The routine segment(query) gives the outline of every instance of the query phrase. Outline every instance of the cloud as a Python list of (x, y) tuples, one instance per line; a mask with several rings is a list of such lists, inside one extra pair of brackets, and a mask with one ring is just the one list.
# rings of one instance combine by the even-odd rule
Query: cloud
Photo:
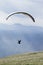
[(43, 19), (41, 18), (36, 18), (36, 22), (35, 25), (38, 26), (39, 26), (43, 27)]
[[(34, 20), (37, 22), (34, 23), (29, 17), (21, 15), (19, 16), (14, 16), (10, 17), (6, 22), (6, 17), (9, 15), (7, 13), (0, 11), (0, 23), (7, 24), (13, 24), (18, 23), (24, 25), (28, 26), (26, 25), (31, 26), (39, 26), (43, 27), (43, 19), (37, 18)], [(22, 16), (24, 17), (19, 17)]]
[(8, 14), (2, 11), (0, 11), (0, 23), (7, 24), (13, 23), (10, 21), (12, 20), (6, 21), (6, 18)]
[(33, 4), (33, 3), (27, 0), (16, 0), (18, 1), (14, 0), (9, 0), (8, 2), (14, 6), (19, 8), (20, 7), (29, 6)]
[(0, 12), (0, 23), (4, 23), (5, 21), (6, 13), (1, 11)]
[[(33, 2), (26, 0), (2, 0), (4, 1), (0, 0), (0, 8), (5, 11), (6, 11), (7, 8), (8, 13), (11, 9), (13, 11), (17, 10), (15, 11), (21, 11), (19, 10), (24, 11), (22, 10), (26, 11), (28, 10), (26, 9), (29, 9), (33, 4)], [(8, 12), (8, 10), (9, 10), (9, 11)]]
[[(40, 1), (41, 0), (36, 1), (38, 0), (31, 0), (33, 1), (29, 0), (0, 0), (0, 23), (4, 23), (8, 24), (19, 23), (25, 25), (32, 25), (39, 26), (43, 26), (43, 7), (41, 6), (43, 6), (42, 2), (43, 2), (42, 0)], [(29, 13), (32, 14), (33, 18), (34, 17), (36, 21), (34, 24), (31, 19), (26, 17), (21, 18), (20, 16), (13, 16), (15, 17), (11, 16), (13, 17), (11, 18), (7, 21), (6, 22), (6, 18), (10, 13), (15, 12), (17, 11), (24, 11)], [(21, 14), (21, 16), (22, 16), (22, 15)]]

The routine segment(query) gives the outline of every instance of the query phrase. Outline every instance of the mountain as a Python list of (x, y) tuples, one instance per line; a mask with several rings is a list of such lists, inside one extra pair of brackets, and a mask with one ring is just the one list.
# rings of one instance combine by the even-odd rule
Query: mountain
[[(15, 54), (18, 54), (26, 52), (40, 51), (43, 51), (43, 27), (33, 26), (26, 26), (19, 24), (14, 24), (16, 25), (12, 24), (14, 25), (1, 24), (0, 25), (0, 57), (3, 57)], [(21, 40), (21, 44), (19, 46), (18, 41), (19, 40)]]

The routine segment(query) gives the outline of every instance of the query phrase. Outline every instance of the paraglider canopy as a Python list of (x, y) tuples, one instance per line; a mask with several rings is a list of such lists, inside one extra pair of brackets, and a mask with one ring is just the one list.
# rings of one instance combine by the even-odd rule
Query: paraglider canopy
[(31, 14), (24, 12), (16, 12), (11, 14), (5, 19), (8, 20), (10, 16), (11, 17), (12, 15), (19, 14), (24, 14), (26, 17), (26, 15), (30, 17), (33, 21), (34, 23), (35, 21), (35, 20)]

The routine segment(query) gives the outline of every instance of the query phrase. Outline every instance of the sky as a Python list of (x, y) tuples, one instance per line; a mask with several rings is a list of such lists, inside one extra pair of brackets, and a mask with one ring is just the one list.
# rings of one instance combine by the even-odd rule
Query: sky
[[(27, 25), (30, 26), (38, 26), (43, 27), (43, 0), (0, 0), (0, 23), (6, 24), (10, 24), (8, 25), (13, 24), (19, 23), (27, 26)], [(25, 16), (25, 17), (22, 15), (17, 15), (13, 16), (7, 21), (6, 22), (6, 17), (10, 14), (14, 12), (17, 12), (18, 11), (26, 12), (32, 15), (35, 19), (35, 23), (33, 22), (32, 21), (29, 17)]]

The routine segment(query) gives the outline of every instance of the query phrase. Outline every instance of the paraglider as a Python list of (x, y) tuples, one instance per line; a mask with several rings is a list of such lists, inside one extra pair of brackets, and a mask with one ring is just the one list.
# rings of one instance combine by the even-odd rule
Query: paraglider
[(35, 21), (35, 20), (31, 14), (24, 12), (17, 12), (10, 14), (6, 19), (6, 20), (10, 19), (8, 18), (12, 16), (12, 15), (19, 14), (23, 14), (29, 16), (33, 21), (34, 23)]
[[(34, 23), (35, 21), (34, 17), (30, 14), (25, 12), (15, 12), (9, 15), (8, 16), (6, 19), (7, 20), (13, 15), (18, 14), (22, 14), (26, 16), (26, 15), (30, 17)], [(18, 40), (18, 44), (21, 44), (21, 40)]]
[(18, 40), (18, 44), (21, 44), (21, 40)]

